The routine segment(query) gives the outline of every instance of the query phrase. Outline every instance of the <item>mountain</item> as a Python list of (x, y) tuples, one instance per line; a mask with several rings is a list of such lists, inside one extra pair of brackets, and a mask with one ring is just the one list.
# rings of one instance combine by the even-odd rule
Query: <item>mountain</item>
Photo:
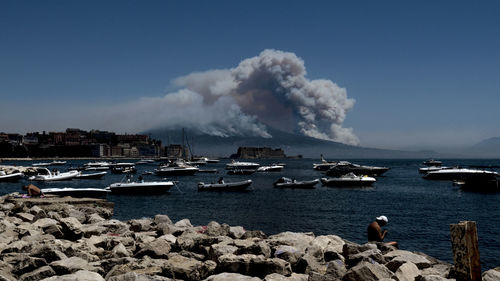
[[(201, 155), (223, 157), (227, 157), (235, 153), (239, 147), (244, 146), (263, 147), (282, 148), (287, 156), (294, 156), (301, 155), (306, 158), (318, 158), (322, 154), (327, 158), (333, 159), (374, 158), (422, 158), (441, 157), (433, 152), (415, 152), (378, 149), (347, 145), (336, 142), (318, 139), (301, 135), (285, 132), (268, 127), (268, 131), (272, 136), (272, 138), (237, 136), (225, 137), (213, 136), (193, 131), (187, 130), (185, 132), (187, 143), (195, 155)], [(161, 129), (147, 131), (142, 133), (150, 135), (153, 138), (162, 140), (163, 145), (182, 143), (182, 130)]]
[(482, 141), (464, 150), (469, 155), (473, 155), (478, 157), (491, 158), (499, 158), (500, 156), (500, 137), (494, 137)]

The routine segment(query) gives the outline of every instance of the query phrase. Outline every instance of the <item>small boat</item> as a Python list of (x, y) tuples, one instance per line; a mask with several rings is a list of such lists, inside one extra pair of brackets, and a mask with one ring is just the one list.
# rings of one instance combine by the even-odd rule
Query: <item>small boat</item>
[(202, 182), (198, 183), (198, 191), (244, 191), (252, 184), (252, 180), (246, 180), (244, 181), (235, 182), (211, 183), (212, 184), (204, 183)]
[(86, 167), (107, 167), (109, 168), (112, 164), (111, 162), (103, 161), (98, 161), (94, 162), (89, 162), (83, 165)]
[(105, 189), (110, 190), (113, 194), (144, 194), (142, 195), (156, 194), (168, 192), (175, 183), (172, 181), (153, 181), (149, 182), (145, 181), (133, 181), (128, 177), (126, 182), (113, 183)]
[(61, 161), (55, 160), (51, 162), (50, 165), (51, 166), (57, 166), (64, 165), (68, 162), (66, 161)]
[(81, 172), (74, 178), (79, 179), (100, 179), (108, 173), (105, 171), (101, 171), (103, 172), (87, 173), (83, 173)]
[(226, 164), (226, 169), (229, 170), (233, 170), (252, 169), (257, 169), (260, 165), (260, 164), (252, 162), (244, 162), (231, 160), (233, 162)]
[(461, 181), (485, 181), (497, 179), (500, 176), (497, 172), (482, 170), (462, 168), (452, 168), (450, 169), (446, 169), (435, 171), (429, 172), (423, 176), (425, 179), (434, 180), (449, 180), (454, 181), (452, 180)]
[(421, 173), (425, 174), (430, 172), (437, 171), (445, 169), (451, 169), (451, 167), (439, 166), (428, 166), (430, 167), (425, 167), (419, 168), (419, 173)]
[(110, 191), (105, 189), (99, 188), (71, 188), (65, 187), (67, 188), (49, 188), (41, 189), (41, 192), (45, 195), (69, 196), (73, 197), (84, 198), (104, 198)]
[(110, 165), (111, 169), (111, 172), (115, 174), (125, 174), (136, 173), (137, 171), (134, 163), (122, 162), (124, 163), (115, 163)]
[(466, 191), (479, 192), (500, 192), (500, 178), (495, 178), (497, 179), (477, 180), (471, 180), (455, 181), (454, 184), (455, 185), (459, 186), (462, 190)]
[(211, 159), (207, 157), (193, 157), (193, 159), (191, 160), (196, 161), (201, 160), (205, 162), (206, 163), (219, 163), (219, 160), (217, 159)]
[(28, 178), (29, 180), (40, 181), (55, 181), (70, 180), (74, 178), (78, 175), (79, 175), (79, 171), (75, 170), (73, 170), (66, 172), (61, 172), (57, 171), (53, 172), (46, 168), (38, 168), (37, 170), (38, 174), (34, 176), (32, 176)]
[(35, 167), (46, 167), (51, 165), (51, 162), (40, 162), (38, 163), (33, 163), (32, 166)]
[(159, 176), (189, 176), (193, 175), (200, 170), (199, 169), (199, 168), (189, 165), (187, 165), (185, 161), (182, 160), (178, 160), (174, 162), (170, 162), (154, 170), (155, 174)]
[(347, 174), (339, 177), (331, 178), (321, 178), (322, 185), (325, 186), (341, 187), (344, 186), (370, 186), (377, 181), (376, 180), (376, 179), (372, 177), (366, 176), (358, 176), (353, 173), (349, 173)]
[(390, 169), (386, 167), (381, 167), (361, 165), (355, 164), (345, 161), (340, 161), (335, 165), (330, 168), (326, 173), (326, 175), (334, 177), (339, 177), (346, 174), (353, 173), (358, 175), (379, 176)]
[(321, 155), (321, 163), (313, 163), (313, 169), (320, 171), (326, 171), (330, 169), (332, 167), (338, 164), (339, 162), (334, 161), (332, 162), (325, 160), (322, 154)]
[(434, 160), (435, 159), (431, 159), (424, 161), (422, 164), (426, 166), (440, 166), (442, 165), (442, 161)]
[(316, 179), (308, 181), (297, 181), (286, 177), (282, 177), (275, 182), (273, 183), (274, 187), (283, 188), (296, 188), (309, 189), (313, 189), (315, 185), (319, 183), (321, 181), (318, 179)]
[(91, 167), (84, 167), (83, 170), (88, 171), (103, 171), (108, 170), (111, 168), (108, 166), (99, 166), (95, 167), (89, 166)]
[(0, 171), (0, 182), (14, 182), (24, 177), (24, 174), (20, 172), (15, 172), (8, 174), (3, 171)]
[(144, 171), (143, 170), (142, 175), (151, 175), (154, 173), (151, 171)]
[(197, 172), (200, 173), (216, 173), (219, 171), (216, 169), (201, 169)]
[(254, 169), (231, 169), (233, 170), (228, 170), (226, 173), (229, 175), (250, 175), (256, 172), (258, 170)]
[(156, 161), (152, 159), (142, 159), (138, 161), (134, 164), (140, 165), (141, 164), (152, 164)]
[(284, 167), (285, 166), (277, 165), (271, 165), (267, 166), (262, 166), (258, 168), (257, 167), (257, 172), (276, 172), (281, 171)]

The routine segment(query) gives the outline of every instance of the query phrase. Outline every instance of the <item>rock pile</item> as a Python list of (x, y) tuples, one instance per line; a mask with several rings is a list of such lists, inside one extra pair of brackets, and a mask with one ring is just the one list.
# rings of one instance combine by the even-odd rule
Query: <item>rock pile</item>
[[(238, 280), (294, 281), (305, 280), (416, 280), (427, 281), (448, 280), (452, 266), (423, 254), (387, 247), (382, 244), (355, 244), (334, 235), (316, 236), (312, 233), (298, 233), (286, 232), (268, 236), (260, 231), (249, 231), (240, 226), (231, 226), (212, 221), (206, 226), (193, 226), (187, 218), (174, 223), (165, 215), (157, 215), (153, 218), (136, 219), (125, 222), (111, 219), (112, 212), (98, 208), (91, 208), (63, 203), (53, 204), (49, 207), (26, 204), (22, 201), (12, 201), (9, 196), (0, 197), (0, 280), (43, 281), (63, 280), (68, 281), (92, 280), (125, 281), (172, 280), (206, 280), (215, 281)], [(484, 274), (483, 280), (498, 280), (499, 271), (491, 270)]]

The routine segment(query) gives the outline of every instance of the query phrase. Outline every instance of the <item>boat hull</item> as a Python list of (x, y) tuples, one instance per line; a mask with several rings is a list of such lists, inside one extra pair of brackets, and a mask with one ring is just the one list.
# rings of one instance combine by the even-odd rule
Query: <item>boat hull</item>
[(185, 168), (171, 167), (173, 168), (166, 167), (168, 168), (163, 168), (155, 169), (155, 174), (158, 176), (165, 176), (169, 177), (174, 176), (191, 176), (198, 172), (200, 170), (197, 168)]
[(147, 182), (141, 183), (134, 182), (130, 183), (116, 183), (109, 186), (108, 189), (114, 194), (134, 194), (132, 195), (140, 194), (144, 195), (157, 194), (165, 193), (169, 191), (174, 184), (173, 182)]
[(362, 167), (333, 167), (326, 172), (327, 176), (338, 177), (349, 173), (353, 173), (357, 175), (378, 176), (380, 176), (389, 170), (389, 168), (385, 167), (364, 167), (360, 166)]
[(274, 183), (274, 186), (278, 188), (283, 188), (302, 189), (314, 189), (316, 184), (320, 183), (318, 179), (314, 179), (316, 180), (308, 181), (286, 182), (280, 182)]
[(321, 181), (323, 186), (338, 187), (367, 187), (373, 185), (376, 181), (376, 180), (370, 177), (360, 177), (358, 178), (350, 178), (346, 179), (342, 178), (322, 178)]
[(20, 173), (15, 173), (3, 175), (0, 175), (0, 182), (15, 182), (24, 177), (24, 174), (19, 172)]
[(82, 174), (80, 174), (74, 178), (78, 179), (100, 179), (108, 173), (106, 172), (96, 172), (98, 173)]
[(45, 189), (41, 189), (41, 191), (44, 195), (48, 195), (67, 196), (81, 198), (104, 198), (111, 191), (105, 190), (107, 189), (91, 188), (49, 188)]
[(198, 191), (246, 191), (248, 187), (252, 184), (252, 180), (247, 180), (245, 181), (240, 182), (224, 183), (209, 184), (199, 183), (198, 186)]

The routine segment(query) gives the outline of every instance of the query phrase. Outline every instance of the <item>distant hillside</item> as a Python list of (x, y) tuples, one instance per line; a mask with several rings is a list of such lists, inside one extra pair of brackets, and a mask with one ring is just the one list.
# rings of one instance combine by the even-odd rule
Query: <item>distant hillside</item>
[[(319, 158), (321, 153), (327, 158), (333, 159), (374, 158), (427, 158), (440, 156), (431, 152), (427, 153), (390, 150), (377, 149), (353, 146), (343, 144), (285, 132), (270, 128), (269, 133), (273, 136), (272, 138), (252, 137), (235, 136), (229, 137), (217, 137), (186, 130), (185, 132), (188, 141), (195, 155), (202, 155), (222, 157), (228, 157), (237, 151), (238, 147), (243, 146), (269, 147), (274, 148), (282, 148), (287, 156), (294, 156), (301, 155), (306, 158)], [(151, 135), (154, 138), (162, 140), (163, 145), (182, 143), (182, 130), (157, 129), (148, 131), (143, 133)]]
[(478, 143), (467, 149), (466, 148), (466, 153), (469, 155), (474, 155), (479, 157), (494, 158), (499, 158), (500, 156), (500, 137), (494, 137), (482, 141)]

